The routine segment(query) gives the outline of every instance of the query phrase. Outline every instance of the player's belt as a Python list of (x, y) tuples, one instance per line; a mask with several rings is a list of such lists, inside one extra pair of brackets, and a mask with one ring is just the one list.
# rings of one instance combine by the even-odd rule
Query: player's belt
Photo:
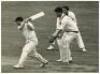
[(78, 33), (80, 31), (64, 31), (67, 32), (71, 32)]

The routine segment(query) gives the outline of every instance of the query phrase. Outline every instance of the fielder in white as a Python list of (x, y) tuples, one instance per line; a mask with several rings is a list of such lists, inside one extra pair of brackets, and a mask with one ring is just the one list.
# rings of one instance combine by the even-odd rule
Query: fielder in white
[[(71, 11), (70, 11), (68, 6), (64, 6), (63, 8), (62, 6), (63, 13), (69, 16), (70, 18), (71, 16), (71, 18), (74, 22), (75, 23), (76, 23), (78, 29), (77, 20), (75, 14)], [(79, 31), (76, 38), (75, 38), (80, 49), (82, 49), (83, 52), (86, 52), (87, 51), (84, 44), (80, 31)]]
[(32, 24), (30, 20), (32, 19), (25, 19), (24, 21), (22, 17), (17, 17), (15, 21), (17, 23), (18, 27), (18, 28), (22, 33), (26, 40), (25, 44), (22, 50), (22, 53), (20, 57), (19, 61), (15, 66), (14, 64), (14, 68), (18, 68), (16, 69), (20, 68), (24, 68), (24, 63), (28, 56), (30, 52), (33, 53), (34, 57), (38, 59), (41, 63), (41, 65), (39, 66), (43, 67), (49, 62), (45, 59), (37, 52), (36, 47), (38, 44), (38, 38), (37, 38), (34, 25)]
[[(62, 9), (64, 14), (69, 16), (74, 22), (75, 23), (77, 24), (77, 20), (75, 14), (71, 11), (70, 11), (68, 6), (63, 6)], [(79, 31), (77, 35), (78, 35), (76, 38), (77, 43), (80, 49), (84, 52), (86, 52), (87, 51), (84, 44), (80, 31)], [(50, 45), (47, 49), (47, 50), (51, 50), (55, 48), (54, 47), (56, 40), (54, 42), (50, 44)], [(57, 19), (57, 26), (59, 23), (59, 16)], [(77, 25), (77, 27), (78, 27), (78, 26)]]
[(57, 17), (60, 17), (56, 19), (58, 20), (56, 21), (58, 21), (56, 30), (53, 34), (52, 36), (57, 37), (55, 36), (59, 35), (57, 39), (57, 41), (60, 53), (60, 59), (56, 61), (68, 62), (66, 63), (68, 63), (72, 62), (72, 58), (70, 49), (70, 45), (73, 40), (79, 36), (78, 33), (79, 35), (79, 30), (77, 26), (77, 23), (74, 22), (71, 17), (70, 17), (64, 13), (63, 12), (62, 8), (61, 7), (57, 7), (55, 10), (55, 11), (57, 15)]

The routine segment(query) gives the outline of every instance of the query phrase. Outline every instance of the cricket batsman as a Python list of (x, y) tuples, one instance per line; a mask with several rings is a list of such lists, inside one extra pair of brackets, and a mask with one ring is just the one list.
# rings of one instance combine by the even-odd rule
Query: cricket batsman
[(23, 17), (17, 17), (15, 20), (15, 21), (18, 26), (18, 28), (22, 33), (26, 40), (25, 45), (23, 47), (21, 55), (19, 60), (17, 64), (13, 66), (15, 67), (13, 68), (19, 69), (20, 68), (24, 68), (24, 63), (28, 56), (30, 52), (33, 53), (34, 57), (40, 61), (41, 63), (40, 67), (43, 67), (49, 62), (41, 56), (37, 51), (36, 48), (38, 44), (38, 39), (36, 35), (35, 28), (31, 21), (33, 21), (33, 20), (38, 18), (42, 15), (35, 15), (31, 17), (26, 19), (23, 19)]
[[(68, 6), (63, 6), (62, 9), (64, 14), (69, 16), (74, 22), (75, 23), (77, 24), (77, 20), (75, 14), (71, 11), (70, 11)], [(80, 31), (79, 31), (76, 38), (77, 43), (80, 49), (84, 52), (86, 52), (87, 51), (84, 44)], [(51, 43), (47, 49), (47, 50), (51, 50), (55, 48), (54, 47), (56, 40), (52, 43)], [(60, 20), (57, 20), (57, 25), (59, 21)], [(77, 25), (77, 27), (78, 27), (78, 26)]]

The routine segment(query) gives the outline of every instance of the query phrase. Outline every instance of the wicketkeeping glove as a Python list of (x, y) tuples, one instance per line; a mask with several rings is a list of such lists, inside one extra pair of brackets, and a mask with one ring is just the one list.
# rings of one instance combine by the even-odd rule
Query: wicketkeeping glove
[(52, 35), (49, 40), (49, 43), (53, 43), (59, 35), (59, 33), (63, 30), (56, 30)]
[(49, 40), (49, 43), (52, 43), (56, 40), (57, 36), (51, 36)]

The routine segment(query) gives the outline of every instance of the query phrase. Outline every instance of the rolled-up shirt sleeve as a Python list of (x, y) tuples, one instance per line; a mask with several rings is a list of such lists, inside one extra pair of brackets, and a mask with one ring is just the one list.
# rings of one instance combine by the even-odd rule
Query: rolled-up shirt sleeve
[(18, 26), (17, 29), (20, 30), (21, 26)]
[(23, 24), (22, 24), (17, 27), (19, 31), (20, 30), (23, 28)]

